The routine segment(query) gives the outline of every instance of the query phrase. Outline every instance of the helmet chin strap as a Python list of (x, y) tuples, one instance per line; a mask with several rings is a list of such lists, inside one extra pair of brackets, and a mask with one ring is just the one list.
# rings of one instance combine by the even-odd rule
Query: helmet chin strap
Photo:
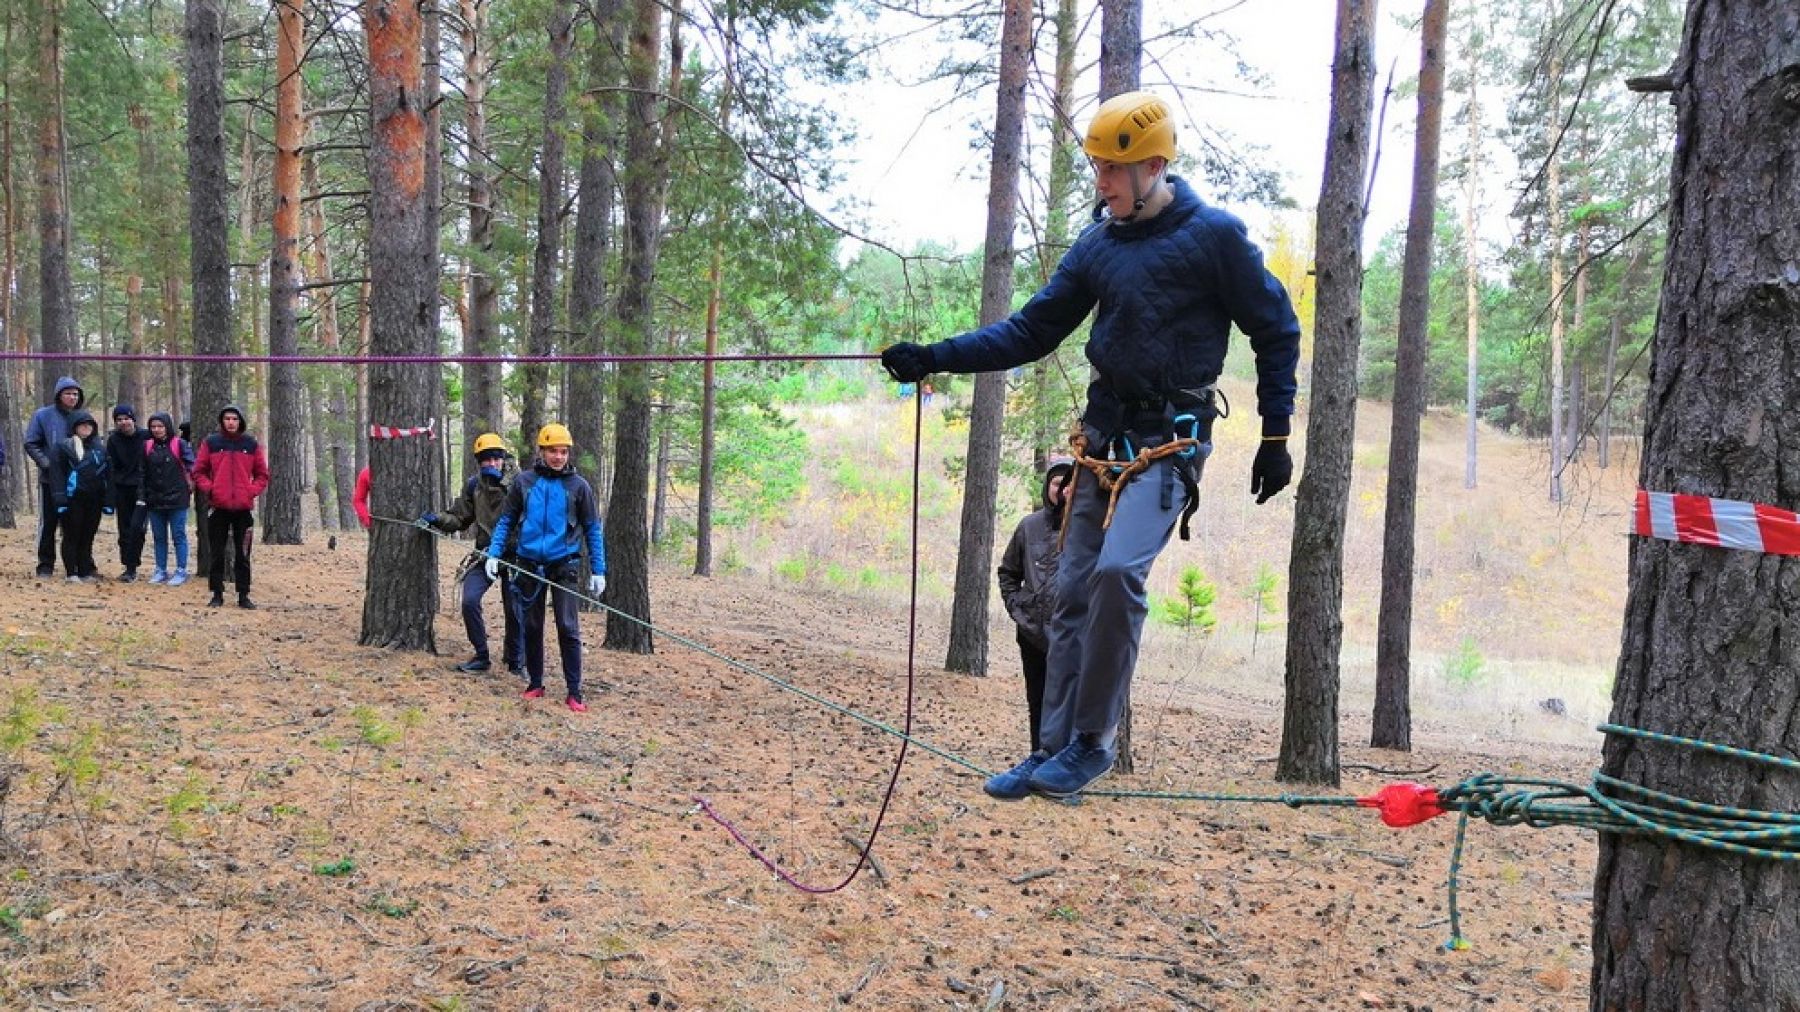
[(1133, 208), (1129, 215), (1113, 219), (1118, 223), (1129, 223), (1135, 221), (1146, 205), (1148, 198), (1152, 195), (1167, 171), (1167, 164), (1151, 177), (1148, 187), (1143, 185), (1140, 171), (1142, 162), (1133, 162), (1128, 167), (1133, 193)]

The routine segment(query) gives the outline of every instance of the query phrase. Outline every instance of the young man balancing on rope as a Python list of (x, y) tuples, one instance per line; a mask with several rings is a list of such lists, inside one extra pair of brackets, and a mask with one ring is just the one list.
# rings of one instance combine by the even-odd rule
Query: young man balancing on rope
[[(1293, 465), (1287, 449), (1301, 329), (1288, 297), (1235, 216), (1202, 203), (1184, 181), (1167, 174), (1176, 149), (1173, 119), (1168, 105), (1150, 93), (1133, 92), (1110, 99), (1097, 111), (1083, 144), (1097, 178), (1096, 220), (1066, 252), (1050, 282), (1010, 318), (933, 345), (897, 344), (884, 351), (881, 362), (897, 382), (918, 382), (933, 372), (970, 373), (1007, 369), (1044, 358), (1097, 308), (1086, 354), (1096, 373), (1073, 445), (1081, 458), (1069, 501), (1051, 630), (1040, 749), (984, 786), (995, 797), (1014, 800), (1035, 792), (1059, 798), (1078, 792), (1109, 771), (1116, 759), (1115, 734), (1125, 709), (1147, 606), (1146, 576), (1183, 510), (1173, 491), (1179, 481), (1192, 511), (1199, 472), (1210, 449), (1217, 383), (1233, 322), (1248, 335), (1256, 360), (1263, 441), (1252, 468), (1251, 492), (1263, 503), (1289, 483)], [(1163, 454), (1123, 482), (1115, 494), (1102, 488), (1103, 458), (1124, 461), (1160, 447)]]

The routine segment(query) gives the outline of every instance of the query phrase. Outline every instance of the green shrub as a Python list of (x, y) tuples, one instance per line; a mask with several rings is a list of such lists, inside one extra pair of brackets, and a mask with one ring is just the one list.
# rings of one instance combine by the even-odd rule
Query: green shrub
[(1454, 653), (1446, 657), (1444, 664), (1444, 678), (1453, 685), (1464, 687), (1471, 686), (1481, 681), (1485, 674), (1485, 661), (1473, 637), (1465, 636)]
[(1190, 631), (1198, 628), (1203, 634), (1212, 632), (1217, 621), (1213, 610), (1217, 589), (1198, 566), (1189, 565), (1182, 571), (1176, 595), (1162, 599), (1158, 611), (1164, 621)]

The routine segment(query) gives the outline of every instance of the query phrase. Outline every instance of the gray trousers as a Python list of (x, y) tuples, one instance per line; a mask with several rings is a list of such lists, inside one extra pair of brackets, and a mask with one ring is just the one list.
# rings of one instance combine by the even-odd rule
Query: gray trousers
[[(1126, 707), (1148, 605), (1146, 583), (1152, 564), (1171, 536), (1186, 498), (1180, 481), (1175, 479), (1169, 509), (1162, 508), (1163, 491), (1175, 464), (1164, 459), (1133, 479), (1121, 494), (1110, 529), (1101, 529), (1109, 497), (1092, 474), (1081, 469), (1075, 496), (1065, 514), (1066, 541), (1058, 564), (1057, 601), (1051, 620), (1040, 745), (1052, 754), (1082, 734), (1111, 735)], [(1089, 429), (1090, 445), (1100, 445), (1096, 434)], [(1203, 465), (1204, 455), (1194, 463), (1197, 469)]]

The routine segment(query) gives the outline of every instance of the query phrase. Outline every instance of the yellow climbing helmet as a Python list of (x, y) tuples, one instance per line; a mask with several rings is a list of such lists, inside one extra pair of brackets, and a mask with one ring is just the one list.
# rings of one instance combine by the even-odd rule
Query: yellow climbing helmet
[(1119, 94), (1103, 103), (1090, 122), (1082, 148), (1089, 157), (1120, 163), (1136, 163), (1157, 156), (1173, 162), (1176, 152), (1174, 119), (1170, 107), (1156, 95), (1144, 90)]
[(572, 447), (573, 443), (571, 433), (567, 427), (559, 423), (551, 423), (541, 427), (537, 440), (537, 445), (540, 449), (554, 447)]
[(477, 436), (473, 445), (473, 454), (478, 457), (487, 452), (496, 451), (503, 453), (507, 453), (507, 448), (501, 436), (492, 432), (486, 432)]

